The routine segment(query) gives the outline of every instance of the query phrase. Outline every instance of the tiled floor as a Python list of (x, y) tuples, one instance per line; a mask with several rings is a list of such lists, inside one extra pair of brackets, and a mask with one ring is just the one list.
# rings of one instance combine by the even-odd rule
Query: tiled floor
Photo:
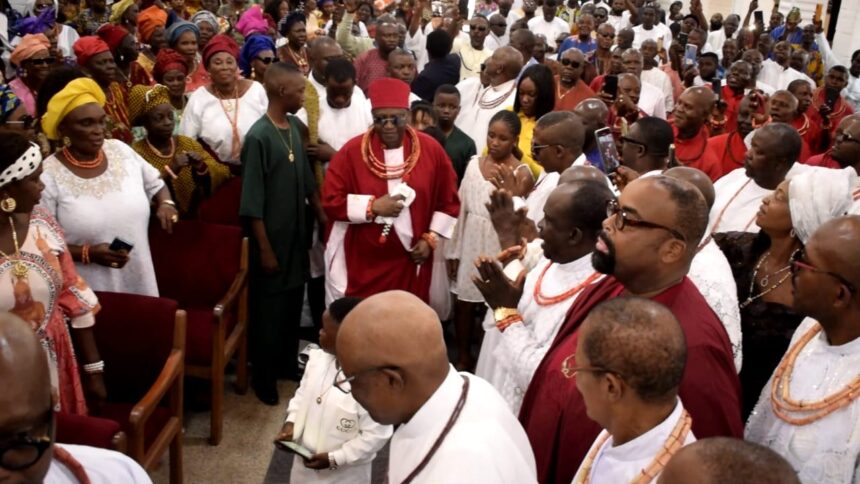
[[(230, 384), (226, 385), (223, 436), (221, 443), (215, 448), (207, 443), (210, 416), (208, 412), (186, 412), (184, 450), (184, 482), (190, 484), (216, 483), (221, 484), (258, 484), (263, 482), (274, 450), (272, 441), (279, 430), (285, 416), (287, 403), (295, 390), (296, 382), (279, 381), (280, 405), (273, 407), (264, 405), (258, 401), (251, 390), (245, 395), (237, 395)], [(169, 483), (168, 462), (166, 456), (160, 467), (150, 474), (156, 484), (165, 484)]]

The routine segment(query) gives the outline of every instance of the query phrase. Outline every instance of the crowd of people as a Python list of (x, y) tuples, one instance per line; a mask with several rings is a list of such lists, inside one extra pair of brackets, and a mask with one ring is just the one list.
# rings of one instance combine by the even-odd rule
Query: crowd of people
[[(860, 50), (841, 60), (830, 47), (822, 8), (811, 18), (777, 3), (769, 16), (752, 0), (741, 14), (707, 16), (701, 0), (663, 4), (642, 0), (350, 0), (182, 1), (37, 0), (21, 5), (5, 2), (0, 13), (0, 211), (0, 296), (0, 362), (0, 380), (12, 393), (0, 399), (0, 476), (43, 482), (150, 482), (136, 462), (110, 451), (54, 442), (54, 412), (88, 415), (110, 398), (94, 329), (99, 322), (98, 291), (160, 296), (148, 234), (199, 219), (206, 202), (222, 197), (249, 239), (249, 344), (253, 391), (263, 405), (279, 405), (278, 379), (298, 380), (282, 429), (272, 429), (278, 449), (295, 451), (291, 482), (370, 482), (374, 459), (387, 459), (386, 482), (791, 482), (848, 483), (860, 478)], [(299, 343), (305, 313), (319, 335)]]

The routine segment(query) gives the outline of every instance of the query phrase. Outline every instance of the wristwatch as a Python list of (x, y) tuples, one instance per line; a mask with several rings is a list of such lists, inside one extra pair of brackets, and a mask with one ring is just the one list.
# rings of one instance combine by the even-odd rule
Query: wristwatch
[(329, 457), (330, 470), (335, 470), (339, 467), (334, 456), (329, 453), (328, 459)]
[(500, 307), (494, 310), (494, 319), (496, 323), (498, 323), (514, 315), (518, 314), (517, 308)]

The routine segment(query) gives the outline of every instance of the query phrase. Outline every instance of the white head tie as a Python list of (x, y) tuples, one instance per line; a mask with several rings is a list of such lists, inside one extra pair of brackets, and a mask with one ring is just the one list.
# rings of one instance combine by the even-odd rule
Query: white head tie
[(43, 160), (39, 146), (31, 142), (31, 146), (10, 166), (0, 174), (0, 187), (6, 186), (10, 183), (24, 179), (36, 171), (41, 164)]

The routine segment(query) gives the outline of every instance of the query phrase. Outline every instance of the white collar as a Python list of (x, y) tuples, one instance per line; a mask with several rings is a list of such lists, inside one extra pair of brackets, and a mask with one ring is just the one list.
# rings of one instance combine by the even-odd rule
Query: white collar
[[(591, 263), (591, 251), (576, 260), (562, 264), (555, 264), (557, 269), (566, 273), (589, 272), (595, 272)], [(547, 262), (551, 262), (548, 259)]]
[(666, 439), (682, 415), (683, 407), (679, 399), (676, 396), (676, 404), (669, 416), (656, 426), (645, 433), (621, 445), (613, 446), (613, 440), (611, 435), (602, 448), (601, 456), (609, 456), (614, 459), (620, 461), (635, 461), (644, 459), (653, 458), (662, 448)]
[(444, 425), (459, 400), (463, 385), (462, 377), (449, 363), (449, 371), (446, 377), (430, 398), (425, 402), (409, 421), (404, 423), (396, 430), (395, 435), (401, 438), (418, 439), (433, 438), (432, 434), (427, 436), (427, 430)]

